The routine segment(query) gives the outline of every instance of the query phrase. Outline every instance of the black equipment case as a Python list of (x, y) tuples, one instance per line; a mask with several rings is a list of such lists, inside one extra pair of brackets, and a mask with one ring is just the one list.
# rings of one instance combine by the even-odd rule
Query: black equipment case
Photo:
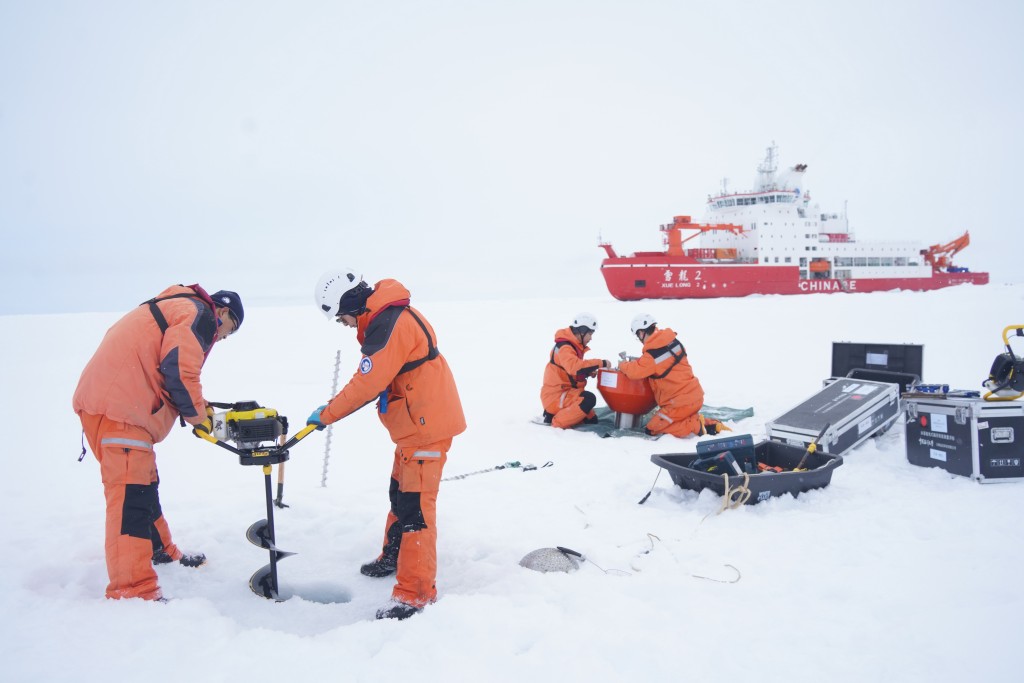
[(823, 382), (823, 389), (783, 415), (765, 424), (769, 440), (806, 447), (829, 425), (820, 443), (821, 451), (840, 455), (859, 445), (868, 438), (886, 431), (896, 420), (902, 409), (900, 394), (920, 382), (923, 362), (923, 346), (910, 344), (878, 344), (834, 342), (832, 349), (832, 376)]
[(910, 387), (921, 382), (923, 366), (923, 346), (910, 344), (875, 344), (840, 342), (833, 342), (831, 377), (835, 378), (843, 376), (881, 382), (890, 382), (899, 384), (902, 391), (909, 391)]
[(907, 457), (911, 464), (926, 467), (938, 467), (953, 474), (969, 477), (983, 483), (994, 483), (1024, 479), (1024, 402), (1008, 401), (985, 402), (981, 397), (961, 398), (938, 395), (934, 397), (906, 397), (907, 420), (905, 432)]
[(806, 448), (829, 425), (820, 441), (820, 449), (827, 453), (841, 455), (892, 425), (902, 410), (899, 398), (900, 392), (898, 384), (840, 377), (831, 381), (826, 387), (783, 415), (765, 424), (769, 440)]

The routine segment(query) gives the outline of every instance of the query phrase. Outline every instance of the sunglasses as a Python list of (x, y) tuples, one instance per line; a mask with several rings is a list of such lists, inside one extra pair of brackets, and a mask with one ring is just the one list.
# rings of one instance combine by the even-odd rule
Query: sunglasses
[[(225, 309), (225, 311), (232, 324), (231, 331), (226, 334), (223, 338), (226, 338), (232, 335), (237, 331), (239, 326), (236, 318), (233, 313), (229, 309)], [(222, 326), (222, 322), (219, 316), (217, 319), (217, 325), (218, 329)]]

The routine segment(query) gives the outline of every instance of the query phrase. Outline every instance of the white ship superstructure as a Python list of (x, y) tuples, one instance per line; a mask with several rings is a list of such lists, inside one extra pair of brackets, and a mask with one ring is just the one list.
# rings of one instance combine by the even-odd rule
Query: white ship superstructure
[(933, 268), (923, 258), (921, 245), (910, 241), (858, 242), (850, 230), (846, 213), (825, 212), (812, 198), (805, 184), (806, 164), (799, 164), (779, 173), (777, 169), (777, 148), (773, 145), (767, 149), (766, 157), (759, 167), (754, 189), (744, 193), (729, 193), (724, 181), (722, 193), (708, 198), (704, 223), (741, 225), (745, 231), (739, 234), (724, 230), (708, 230), (701, 235), (701, 247), (715, 249), (736, 249), (737, 261), (767, 265), (797, 265), (802, 279), (831, 278), (843, 280), (865, 278), (930, 278)]

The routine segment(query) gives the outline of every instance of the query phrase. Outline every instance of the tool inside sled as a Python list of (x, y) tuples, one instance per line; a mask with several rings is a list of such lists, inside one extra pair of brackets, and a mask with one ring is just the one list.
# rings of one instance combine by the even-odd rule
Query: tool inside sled
[[(193, 429), (195, 435), (238, 455), (242, 466), (261, 466), (264, 474), (267, 517), (252, 524), (246, 532), (246, 538), (252, 543), (269, 551), (270, 563), (253, 574), (249, 581), (250, 587), (256, 594), (276, 601), (280, 600), (276, 562), (295, 553), (280, 550), (276, 546), (274, 523), (274, 499), (272, 493), (271, 473), (273, 464), (281, 468), (289, 458), (289, 449), (315, 430), (322, 429), (322, 425), (307, 425), (288, 440), (288, 420), (274, 409), (264, 407), (254, 400), (232, 403), (211, 403), (212, 408), (225, 409), (212, 415), (212, 429), (210, 433)], [(281, 501), (283, 483), (279, 479), (277, 506), (286, 507)]]

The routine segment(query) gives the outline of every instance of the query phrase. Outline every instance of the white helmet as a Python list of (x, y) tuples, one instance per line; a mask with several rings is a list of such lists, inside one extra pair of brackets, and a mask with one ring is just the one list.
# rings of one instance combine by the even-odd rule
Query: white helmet
[(597, 321), (594, 315), (588, 312), (582, 312), (577, 314), (572, 323), (571, 328), (576, 332), (580, 328), (585, 328), (585, 331), (596, 332), (598, 325)]
[(646, 329), (657, 322), (652, 314), (643, 313), (634, 317), (631, 322), (631, 330), (635, 336), (638, 332), (638, 331)]
[(372, 290), (363, 280), (358, 270), (350, 268), (344, 268), (339, 270), (329, 270), (321, 276), (315, 287), (314, 294), (314, 302), (327, 318), (334, 318), (341, 314), (352, 314), (361, 309)]

